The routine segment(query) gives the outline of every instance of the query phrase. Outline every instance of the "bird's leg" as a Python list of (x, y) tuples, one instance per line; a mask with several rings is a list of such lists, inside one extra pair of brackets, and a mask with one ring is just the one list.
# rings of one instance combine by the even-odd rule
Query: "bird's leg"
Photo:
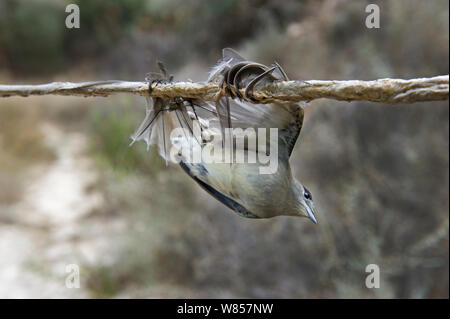
[(251, 81), (246, 87), (244, 93), (244, 97), (249, 100), (254, 102), (258, 102), (258, 100), (253, 96), (253, 92), (254, 86), (266, 76), (273, 72), (276, 68), (277, 67), (272, 67), (261, 74)]
[(283, 77), (284, 82), (289, 80), (287, 75), (283, 68), (281, 67), (279, 63), (275, 61), (274, 64), (274, 65), (280, 72)]
[(240, 94), (234, 85), (235, 83), (236, 74), (243, 68), (244, 68), (248, 65), (248, 61), (243, 61), (238, 63), (231, 68), (229, 70), (225, 76), (223, 77), (226, 78), (226, 83), (228, 90), (229, 95), (233, 98), (238, 97), (240, 97)]
[(233, 80), (233, 84), (232, 88), (233, 88), (235, 92), (235, 95), (241, 99), (243, 99), (243, 97), (241, 93), (240, 92), (240, 80), (242, 76), (246, 74), (248, 76), (252, 75), (253, 76), (257, 76), (263, 73), (267, 70), (267, 67), (261, 64), (257, 63), (253, 63), (247, 62), (247, 63), (239, 67), (239, 69), (236, 68), (232, 70), (233, 72), (233, 76), (232, 80), (229, 76), (229, 81)]
[[(193, 104), (191, 100), (188, 100), (188, 105), (192, 108), (194, 115), (195, 118), (199, 126), (200, 130), (200, 136), (202, 137), (203, 135), (203, 128), (201, 124), (200, 126), (200, 121), (197, 113)], [(205, 142), (202, 138), (202, 142), (204, 143)], [(202, 143), (200, 143), (198, 144), (202, 145)]]

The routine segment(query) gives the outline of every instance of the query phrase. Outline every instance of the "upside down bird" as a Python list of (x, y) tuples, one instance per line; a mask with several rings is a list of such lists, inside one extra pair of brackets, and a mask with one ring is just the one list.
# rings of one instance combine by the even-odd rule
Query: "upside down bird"
[[(239, 215), (249, 218), (269, 218), (282, 215), (305, 217), (316, 223), (314, 203), (310, 191), (292, 176), (289, 159), (302, 127), (304, 114), (302, 105), (298, 103), (280, 103), (258, 104), (253, 96), (253, 88), (273, 82), (289, 80), (287, 75), (277, 62), (270, 67), (244, 59), (232, 49), (226, 48), (223, 52), (223, 58), (212, 68), (207, 81), (217, 83), (221, 89), (220, 97), (216, 103), (212, 103), (197, 99), (173, 99), (149, 98), (146, 116), (143, 122), (132, 137), (132, 143), (143, 139), (148, 145), (157, 144), (160, 155), (167, 161), (175, 159), (189, 176), (211, 195)], [(207, 160), (204, 156), (199, 156), (200, 160), (192, 161), (196, 154), (203, 154), (213, 148), (228, 159), (224, 161)], [(276, 168), (262, 174), (262, 160), (269, 155), (275, 156)], [(165, 70), (160, 64), (162, 73), (157, 81), (170, 80)], [(264, 135), (251, 136), (248, 132), (259, 132), (263, 128)], [(182, 133), (176, 134), (172, 133), (175, 128), (180, 128)], [(276, 134), (272, 134), (272, 129), (276, 129)], [(245, 142), (239, 144), (238, 138)], [(258, 161), (249, 161), (255, 157)], [(247, 161), (237, 160), (247, 158)]]

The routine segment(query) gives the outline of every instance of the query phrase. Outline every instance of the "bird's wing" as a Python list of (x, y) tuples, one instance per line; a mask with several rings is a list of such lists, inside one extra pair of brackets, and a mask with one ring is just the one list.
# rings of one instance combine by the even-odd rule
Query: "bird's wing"
[[(205, 161), (202, 156), (203, 150), (210, 143), (214, 143), (213, 141), (207, 142), (203, 141), (205, 134), (220, 134), (220, 132), (212, 132), (207, 123), (197, 114), (193, 114), (189, 110), (188, 115), (190, 119), (199, 121), (201, 132), (201, 138), (199, 138), (190, 130), (183, 126), (183, 132), (179, 131), (171, 137), (171, 144), (177, 149), (181, 168), (198, 184), (212, 196), (240, 215), (249, 218), (259, 218), (247, 209), (233, 197), (232, 184), (232, 166), (221, 162), (213, 162)], [(221, 145), (216, 145), (214, 151), (221, 155), (223, 148)]]
[(161, 157), (168, 163), (169, 158), (170, 140), (169, 138), (172, 125), (171, 126), (169, 115), (164, 109), (167, 103), (163, 100), (158, 98), (148, 98), (147, 101), (146, 115), (139, 127), (131, 137), (132, 141), (130, 145), (137, 141), (142, 140), (146, 142), (148, 148), (153, 144), (158, 145), (158, 150)]
[(235, 62), (236, 63), (243, 61), (245, 61), (245, 58), (244, 58), (237, 52), (233, 49), (231, 48), (225, 48), (222, 50), (223, 60), (231, 60)]
[(241, 56), (234, 50), (230, 48), (224, 48), (222, 51), (222, 59), (219, 60), (216, 65), (212, 67), (208, 77), (208, 82), (214, 82), (219, 81), (221, 76), (228, 70), (232, 67), (237, 64), (245, 61), (245, 59)]
[[(258, 216), (248, 210), (242, 205), (236, 201), (227, 196), (212, 185), (207, 182), (209, 182), (206, 176), (202, 176), (208, 173), (202, 164), (191, 165), (182, 161), (180, 163), (181, 168), (199, 185), (212, 196), (226, 206), (234, 211), (238, 214), (244, 217), (249, 218), (259, 218)], [(199, 170), (204, 172), (201, 174), (198, 173)], [(206, 179), (208, 181), (203, 181)]]
[[(215, 119), (210, 119), (210, 125), (212, 128), (217, 127), (223, 132), (225, 128), (233, 128), (235, 136), (238, 137), (240, 133), (236, 129), (241, 128), (244, 135), (246, 129), (252, 128), (254, 132), (258, 134), (258, 128), (266, 129), (266, 133), (269, 134), (271, 128), (277, 128), (279, 143), (282, 143), (279, 148), (280, 154), (289, 158), (301, 131), (304, 115), (303, 107), (299, 104), (294, 103), (290, 104), (277, 104), (273, 103), (267, 104), (255, 104), (237, 99), (232, 99), (228, 97), (222, 97), (218, 104), (221, 105), (228, 103), (229, 107), (230, 122), (228, 122), (228, 115), (222, 116), (219, 120)], [(271, 136), (267, 135), (266, 140), (268, 144), (271, 140)], [(255, 147), (254, 151), (259, 151), (257, 142)], [(220, 112), (224, 112), (227, 108), (223, 107)], [(269, 149), (267, 144), (265, 150)]]
[[(212, 71), (209, 77), (209, 81), (216, 82), (225, 86), (226, 93), (237, 98), (224, 96), (219, 99), (215, 105), (217, 112), (216, 121), (212, 120), (212, 125), (220, 129), (223, 138), (227, 138), (225, 131), (226, 128), (241, 128), (244, 130), (251, 127), (255, 130), (262, 128), (268, 129), (273, 128), (278, 128), (279, 140), (283, 145), (279, 149), (280, 155), (289, 158), (300, 132), (302, 126), (304, 114), (301, 104), (296, 103), (284, 104), (270, 103), (272, 104), (254, 104), (243, 99), (239, 89), (245, 88), (246, 93), (252, 90), (256, 86), (262, 86), (275, 81), (288, 80), (287, 75), (278, 63), (274, 63), (273, 67), (270, 68), (264, 65), (246, 60), (235, 51), (227, 47), (223, 51), (223, 57)], [(267, 143), (264, 152), (268, 149), (270, 138), (266, 138)], [(259, 151), (256, 145), (255, 151)]]
[(303, 107), (299, 106), (298, 108), (293, 110), (292, 115), (292, 119), (289, 123), (288, 126), (284, 127), (281, 131), (280, 137), (281, 137), (286, 146), (286, 154), (288, 158), (291, 156), (293, 149), (298, 138), (300, 134), (301, 129), (303, 125), (304, 113)]

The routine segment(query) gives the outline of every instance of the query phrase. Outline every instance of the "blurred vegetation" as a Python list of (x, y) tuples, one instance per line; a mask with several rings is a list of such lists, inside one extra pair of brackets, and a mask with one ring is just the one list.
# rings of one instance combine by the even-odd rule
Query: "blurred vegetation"
[(80, 23), (83, 27), (79, 29), (72, 29), (67, 35), (67, 39), (65, 39), (66, 49), (66, 53), (73, 59), (86, 58), (96, 54), (102, 54), (116, 44), (119, 39), (126, 35), (129, 28), (135, 24), (138, 19), (142, 16), (145, 8), (145, 2), (141, 0), (108, 0), (88, 1), (78, 0), (73, 3), (78, 5), (82, 11), (80, 15)]
[[(116, 44), (118, 40), (126, 33), (128, 29), (142, 14), (144, 7), (144, 2), (139, 0), (58, 1), (40, 0), (33, 1), (21, 0), (5, 0), (0, 3), (0, 57), (2, 56), (13, 73), (23, 76), (43, 76), (65, 70), (80, 59), (85, 59), (97, 54), (102, 54)], [(82, 14), (80, 14), (80, 24), (84, 27), (77, 29), (68, 29), (64, 27), (66, 15), (65, 6), (72, 2), (82, 8)]]
[[(8, 67), (14, 72), (29, 74), (38, 74), (58, 71), (62, 68), (64, 61), (63, 44), (64, 46), (64, 29), (60, 27), (65, 18), (63, 7), (51, 5), (47, 2), (39, 1), (32, 2), (28, 1), (6, 0), (0, 3), (0, 56), (4, 56)], [(0, 65), (2, 68), (6, 66)]]
[(2, 103), (0, 106), (0, 197), (0, 204), (10, 204), (19, 200), (21, 195), (21, 189), (26, 181), (26, 177), (30, 172), (30, 168), (43, 163), (46, 163), (54, 159), (54, 155), (50, 148), (45, 144), (41, 130), (38, 124), (41, 112), (37, 109), (29, 109), (24, 106), (13, 103)]
[[(151, 53), (163, 58), (174, 67), (180, 67), (192, 56), (216, 60), (219, 47), (237, 45), (241, 40), (250, 37), (269, 25), (278, 28), (284, 28), (288, 22), (298, 18), (299, 9), (302, 5), (303, 1), (288, 1), (282, 6), (265, 0), (237, 1), (229, 1), (213, 0), (209, 1), (185, 0), (166, 1), (156, 0), (134, 0), (64, 1), (38, 0), (31, 3), (25, 0), (4, 0), (0, 6), (0, 56), (12, 73), (22, 76), (42, 76), (67, 70), (75, 63), (89, 59), (95, 55), (105, 56), (118, 45), (119, 40), (125, 37), (130, 37), (130, 29), (133, 25), (139, 30), (156, 38), (162, 48), (152, 48)], [(63, 8), (70, 3), (74, 3), (80, 6), (80, 29), (67, 29), (63, 27), (66, 15)], [(163, 48), (169, 44), (176, 45), (169, 50)], [(174, 37), (178, 39), (188, 39), (188, 41), (171, 41)], [(101, 65), (95, 65), (98, 70), (102, 69)], [(142, 39), (147, 43), (153, 39)]]
[[(312, 190), (318, 210), (319, 225), (315, 226), (304, 220), (286, 217), (257, 221), (240, 218), (202, 191), (175, 164), (166, 167), (153, 148), (147, 152), (144, 142), (128, 147), (130, 136), (144, 115), (144, 100), (114, 97), (105, 102), (87, 100), (77, 108), (48, 115), (66, 128), (78, 122), (90, 138), (90, 152), (102, 174), (97, 187), (106, 197), (104, 207), (92, 214), (107, 221), (114, 217), (125, 220), (126, 228), (113, 242), (104, 263), (84, 265), (89, 290), (94, 297), (279, 297), (312, 298), (321, 297), (394, 298), (448, 297), (449, 122), (448, 103), (425, 103), (392, 107), (367, 103), (348, 103), (332, 101), (316, 101), (306, 109), (305, 124), (291, 162), (297, 177)], [(15, 77), (71, 73), (87, 62), (98, 77), (142, 79), (157, 58), (164, 60), (180, 79), (191, 77), (205, 79), (208, 68), (219, 58), (221, 47), (232, 46), (247, 57), (265, 63), (280, 62), (292, 79), (359, 79), (423, 77), (449, 73), (448, 1), (293, 1), (200, 1), (124, 0), (120, 1), (81, 1), (81, 30), (52, 29), (51, 21), (64, 18), (64, 13), (58, 13), (36, 24), (29, 44), (16, 36), (31, 37), (25, 30), (29, 22), (14, 17), (29, 11), (24, 1), (7, 1), (0, 4), (0, 59)], [(364, 25), (366, 4), (375, 2), (381, 7), (381, 29), (367, 29)], [(377, 263), (381, 269), (381, 289), (365, 289), (365, 265)], [(36, 4), (46, 17), (54, 10), (63, 12), (59, 3), (46, 1)], [(49, 37), (38, 45), (38, 33)], [(4, 15), (5, 8), (14, 14)]]
[(112, 111), (100, 110), (92, 110), (89, 121), (89, 132), (93, 135), (91, 151), (94, 156), (98, 161), (99, 164), (118, 172), (130, 173), (130, 171), (137, 169), (151, 176), (161, 168), (161, 161), (158, 154), (153, 149), (149, 153), (143, 143), (130, 148), (130, 137), (135, 128), (136, 118), (132, 118), (129, 111), (121, 110), (116, 110)]

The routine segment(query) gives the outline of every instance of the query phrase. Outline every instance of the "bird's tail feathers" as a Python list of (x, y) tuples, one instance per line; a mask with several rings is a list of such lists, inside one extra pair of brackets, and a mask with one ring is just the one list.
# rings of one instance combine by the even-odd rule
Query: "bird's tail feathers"
[(157, 145), (159, 154), (167, 163), (170, 157), (170, 134), (172, 127), (168, 111), (165, 110), (161, 104), (163, 102), (149, 98), (147, 104), (146, 115), (143, 121), (135, 132), (131, 137), (132, 140), (130, 146), (134, 144), (136, 141), (143, 140), (147, 143), (147, 150), (152, 145)]

